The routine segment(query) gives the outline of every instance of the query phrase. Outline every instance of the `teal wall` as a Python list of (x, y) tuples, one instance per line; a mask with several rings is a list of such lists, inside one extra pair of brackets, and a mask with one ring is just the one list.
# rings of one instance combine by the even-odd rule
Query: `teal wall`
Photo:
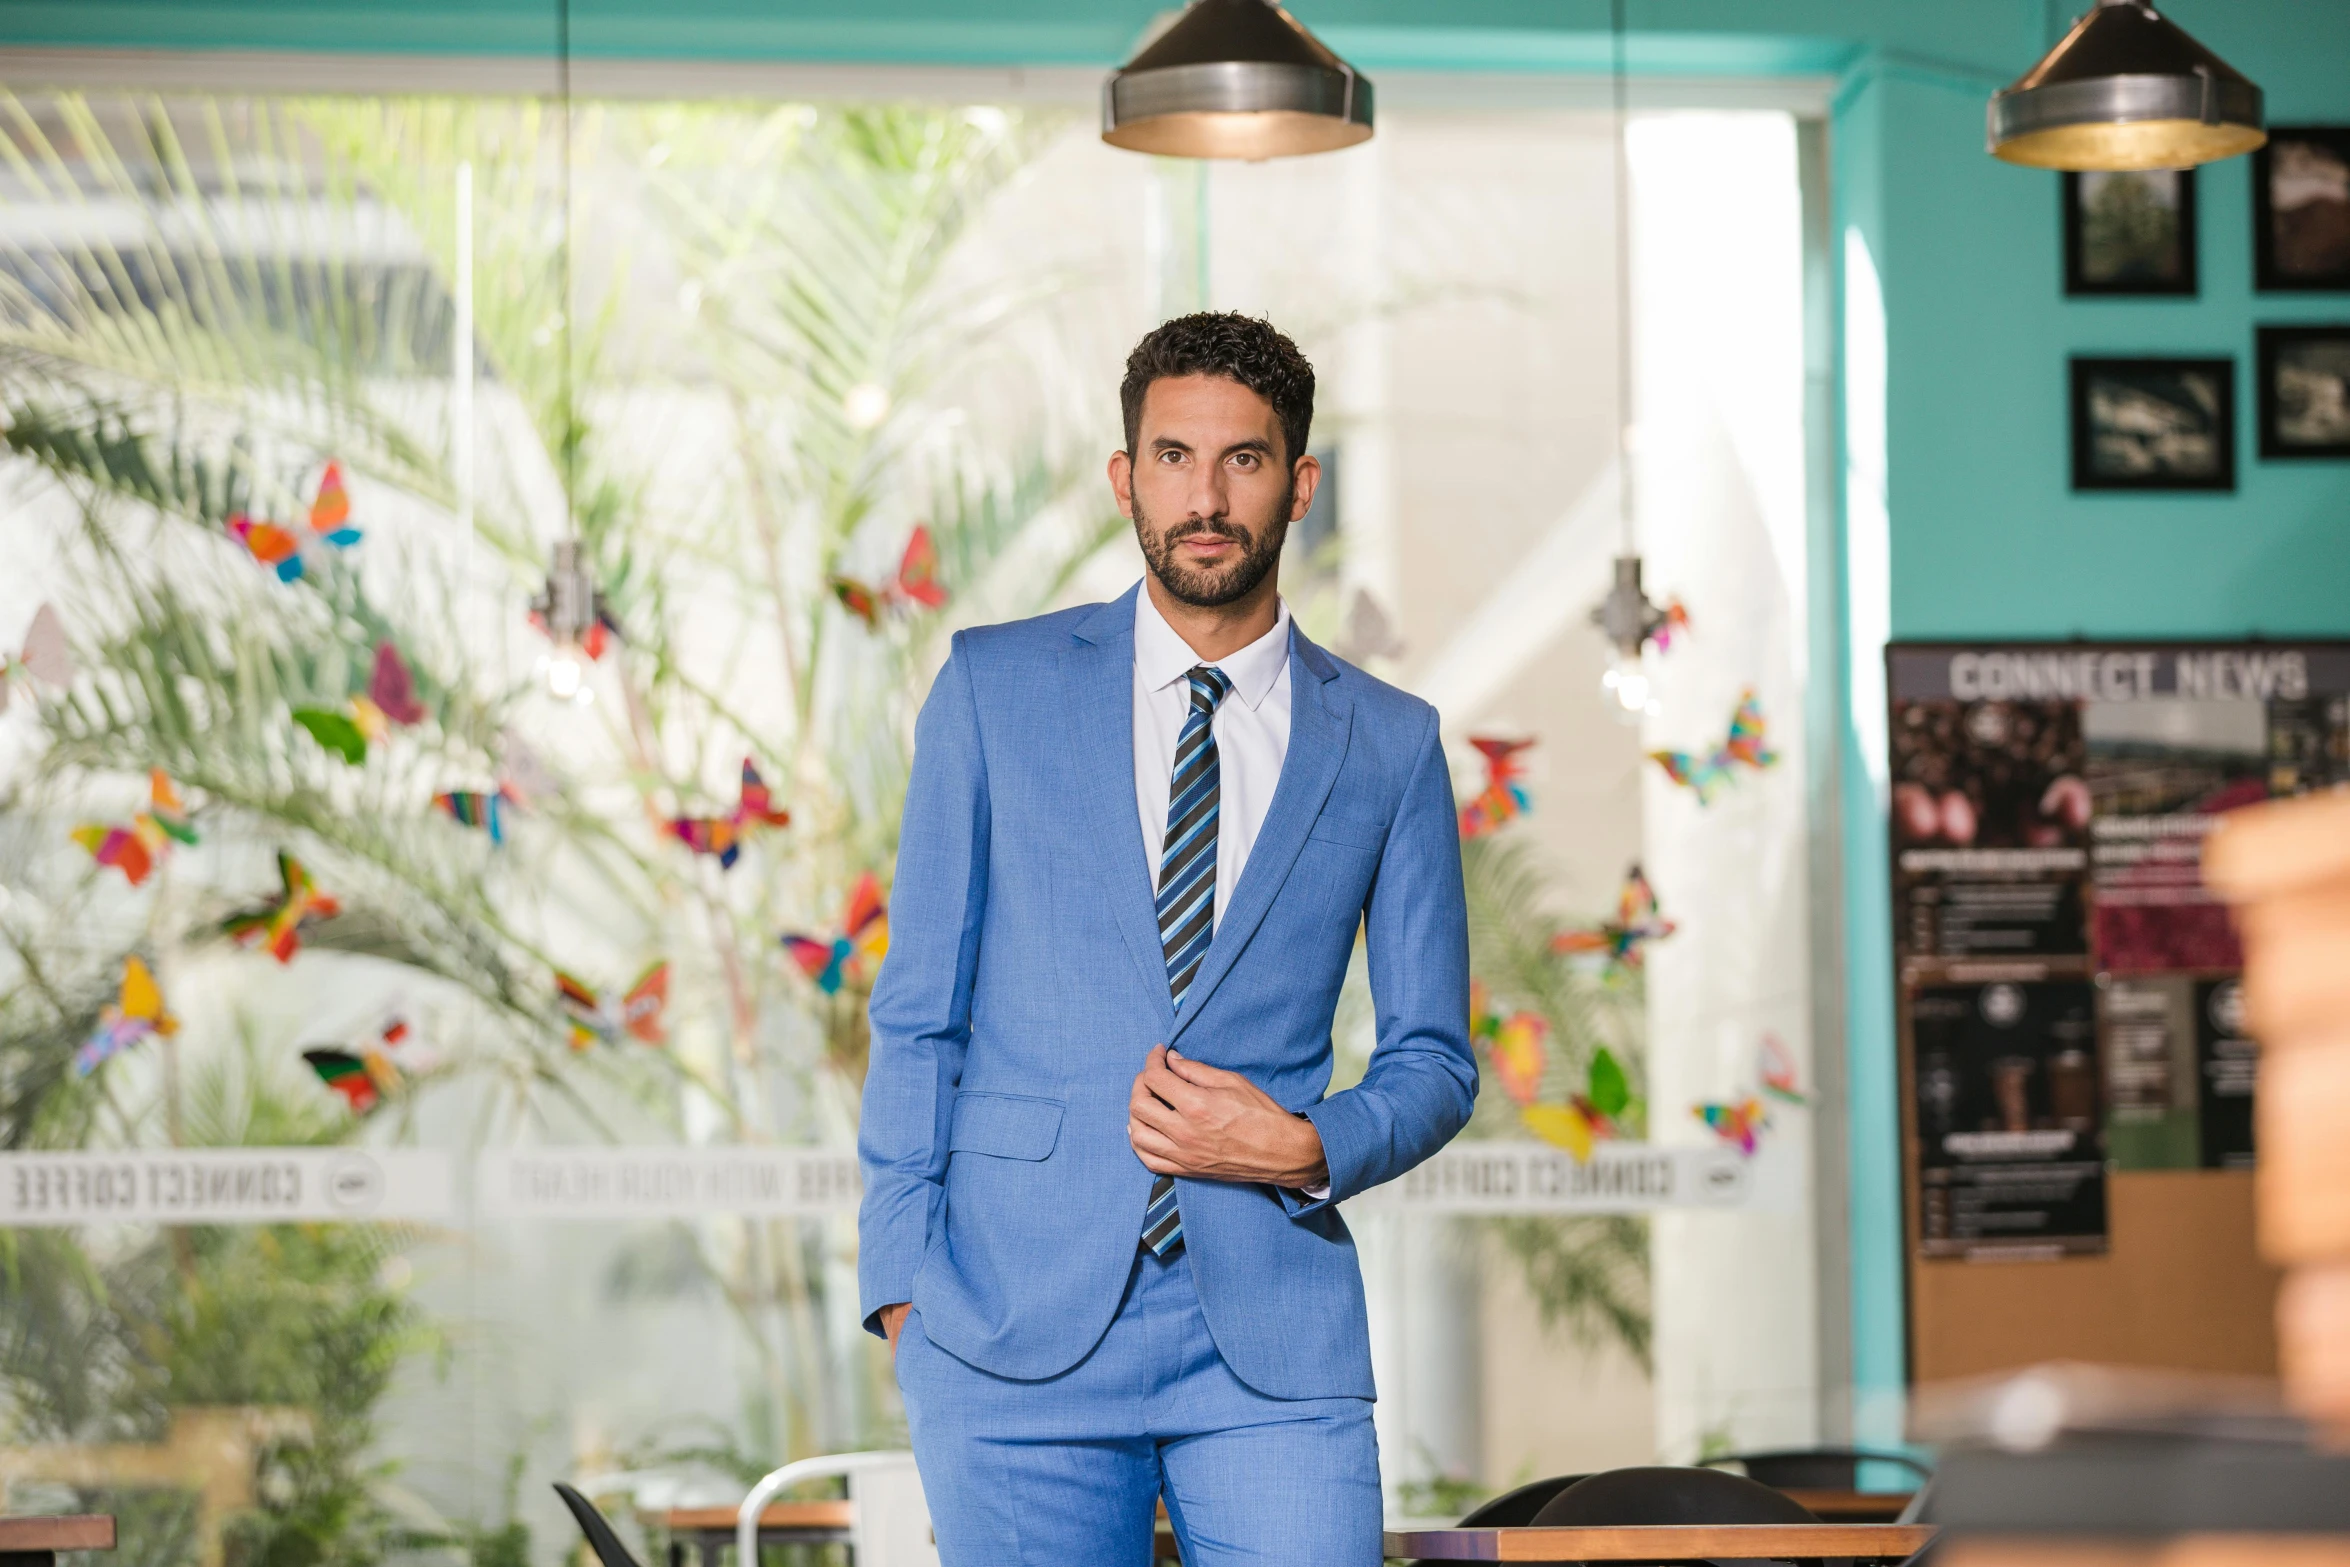
[[(1981, 152), (1983, 100), (2058, 35), (2074, 4), (2061, 0), (1630, 0), (1633, 68), (1642, 72), (1822, 74), (1839, 78), (1831, 129), (1834, 254), (1851, 231), (1867, 244), (1882, 282), (1888, 343), (1889, 626), (1894, 637), (2350, 633), (2350, 464), (2265, 465), (2254, 457), (2250, 371), (2255, 321), (2350, 319), (2350, 298), (2252, 296), (2247, 162), (2207, 169), (2200, 192), (2202, 297), (2178, 302), (2066, 301), (2061, 295), (2056, 177), (1998, 165)], [(1112, 65), (1164, 0), (575, 0), (573, 42), (581, 54), (693, 59)], [(1842, 673), (1834, 730), (1814, 753), (1841, 760), (1850, 1062), (1854, 1379), (1860, 1436), (1896, 1439), (1904, 1374), (1888, 910), (1883, 826), (1850, 696), (1856, 675), (1842, 613), (1821, 619), (1820, 668)], [(0, 45), (531, 54), (553, 49), (554, 9), (541, 0), (0, 0)], [(2065, 356), (2088, 351), (2228, 353), (2239, 360), (2240, 490), (2232, 496), (2077, 497), (2067, 491)], [(1604, 70), (1607, 0), (1296, 0), (1307, 21), (1365, 70)], [(2267, 89), (2274, 120), (2350, 120), (2350, 0), (2174, 0), (2169, 12)], [(1822, 581), (1848, 582), (1842, 549), (1822, 564)]]

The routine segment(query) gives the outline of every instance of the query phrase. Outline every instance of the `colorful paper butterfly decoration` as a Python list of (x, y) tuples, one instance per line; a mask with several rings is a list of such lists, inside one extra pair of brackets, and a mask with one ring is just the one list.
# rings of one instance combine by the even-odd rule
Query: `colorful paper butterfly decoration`
[(1668, 602), (1658, 613), (1657, 619), (1644, 638), (1645, 643), (1654, 646), (1659, 653), (1669, 652), (1676, 635), (1685, 636), (1691, 628), (1691, 621), (1685, 606), (1676, 598)]
[(886, 907), (876, 875), (869, 871), (860, 876), (849, 897), (839, 934), (826, 941), (794, 932), (782, 936), (782, 943), (790, 957), (823, 994), (837, 994), (846, 979), (867, 980), (887, 950), (888, 938)]
[(884, 612), (914, 603), (933, 610), (945, 606), (949, 595), (938, 579), (938, 554), (927, 525), (917, 525), (909, 538), (894, 580), (877, 587), (844, 575), (833, 575), (828, 583), (843, 607), (873, 629)]
[(176, 1034), (179, 1022), (165, 1010), (159, 987), (144, 961), (134, 954), (126, 958), (117, 1000), (103, 1008), (96, 1029), (76, 1051), (73, 1067), (76, 1077), (87, 1077), (109, 1059), (151, 1037)]
[(624, 1035), (647, 1045), (665, 1044), (665, 1011), (668, 998), (669, 968), (665, 960), (648, 967), (616, 1001), (608, 1003), (582, 982), (560, 971), (556, 975), (559, 1002), (565, 1015), (570, 1046), (575, 1051), (584, 1051), (599, 1042), (617, 1044)]
[[(227, 518), (227, 530), (242, 543), (256, 560), (273, 568), (281, 582), (293, 582), (304, 576), (304, 538), (301, 532), (239, 512)], [(310, 538), (339, 550), (360, 542), (362, 532), (348, 523), (352, 506), (338, 461), (329, 460), (307, 514)]]
[(724, 817), (678, 816), (668, 822), (669, 833), (698, 854), (718, 857), (722, 869), (733, 869), (748, 831), (755, 827), (782, 827), (790, 822), (789, 812), (774, 805), (772, 794), (749, 757), (742, 764), (740, 795), (735, 809)]
[(54, 689), (71, 685), (78, 671), (61, 618), (51, 604), (43, 603), (37, 608), (28, 629), (21, 652), (13, 656), (0, 654), (0, 713), (6, 712), (18, 675), (28, 676)]
[(508, 789), (502, 785), (495, 791), (453, 791), (438, 793), (433, 798), (433, 805), (458, 825), (485, 830), (493, 846), (502, 845), (505, 833), (505, 811), (508, 805), (517, 803)]
[(1645, 943), (1670, 937), (1677, 928), (1674, 922), (1662, 918), (1654, 891), (1639, 866), (1633, 866), (1620, 890), (1617, 914), (1613, 920), (1562, 933), (1553, 939), (1553, 951), (1569, 954), (1595, 954), (1603, 958), (1610, 973), (1639, 969), (1643, 964)]
[(1702, 1103), (1693, 1107), (1693, 1114), (1708, 1126), (1721, 1141), (1737, 1148), (1745, 1155), (1751, 1156), (1758, 1150), (1761, 1132), (1769, 1125), (1767, 1110), (1760, 1100), (1750, 1097), (1731, 1103)]
[(99, 865), (118, 868), (133, 887), (142, 883), (175, 843), (192, 845), (198, 840), (171, 779), (159, 768), (150, 773), (150, 805), (127, 825), (85, 824), (74, 829), (72, 839), (88, 850)]
[(1797, 1088), (1797, 1070), (1793, 1055), (1783, 1041), (1775, 1033), (1765, 1032), (1759, 1045), (1759, 1071), (1763, 1092), (1769, 1097), (1794, 1106), (1803, 1106), (1809, 1104), (1809, 1095)]
[(1515, 741), (1471, 736), (1470, 742), (1484, 758), (1486, 773), (1485, 787), (1459, 810), (1460, 831), (1463, 838), (1474, 838), (1489, 834), (1530, 809), (1530, 799), (1519, 780), (1525, 771), (1516, 756), (1536, 743), (1532, 739)]
[(1546, 1041), (1549, 1025), (1537, 1014), (1521, 1010), (1505, 1017), (1493, 1009), (1487, 988), (1481, 980), (1471, 982), (1471, 1036), (1484, 1046), (1499, 1083), (1519, 1107), (1530, 1106), (1538, 1096), (1547, 1063)]
[(1727, 737), (1721, 746), (1702, 756), (1678, 751), (1649, 752), (1650, 759), (1658, 763), (1674, 782), (1695, 792), (1701, 805), (1709, 803), (1717, 790), (1735, 780), (1738, 768), (1760, 771), (1776, 764), (1779, 755), (1766, 746), (1766, 722), (1754, 689), (1745, 689), (1731, 721)]
[(353, 1114), (363, 1118), (404, 1087), (405, 1078), (395, 1054), (410, 1039), (411, 1027), (405, 1018), (396, 1014), (386, 1020), (375, 1037), (359, 1044), (355, 1050), (338, 1047), (314, 1047), (301, 1052), (304, 1060), (327, 1088), (342, 1097)]
[(281, 849), (276, 857), (283, 891), (275, 901), (224, 920), (221, 930), (242, 946), (260, 946), (282, 964), (290, 963), (301, 947), (302, 931), (312, 922), (333, 917), (341, 912), (338, 900), (319, 891), (313, 879), (299, 860)]
[(1620, 1064), (1606, 1047), (1599, 1047), (1591, 1060), (1584, 1092), (1569, 1094), (1567, 1104), (1538, 1104), (1521, 1107), (1521, 1119), (1543, 1139), (1571, 1154), (1579, 1162), (1589, 1160), (1598, 1141), (1615, 1139), (1621, 1134), (1618, 1122), (1633, 1102), (1629, 1082)]

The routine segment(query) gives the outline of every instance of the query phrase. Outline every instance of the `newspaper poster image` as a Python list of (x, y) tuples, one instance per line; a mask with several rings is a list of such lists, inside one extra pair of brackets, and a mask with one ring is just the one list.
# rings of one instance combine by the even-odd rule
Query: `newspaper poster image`
[[(2104, 1170), (2249, 1168), (2258, 1052), (2239, 1027), (2241, 953), (2226, 908), (2201, 883), (2202, 842), (2229, 810), (2350, 780), (2350, 642), (2234, 644), (1898, 644), (1889, 649), (1888, 779), (1897, 974), (1915, 1189), (1913, 1229), (1922, 1256), (2057, 1255), (2105, 1248)], [(1986, 1001), (2005, 985), (2023, 1001), (1999, 1076), (1975, 1061)]]
[(1910, 998), (1908, 1010), (1914, 1057), (1921, 1246), (1928, 1255), (1968, 1254), (1988, 1246), (2062, 1254), (2106, 1233), (2104, 1162), (2097, 1081), (2095, 1007), (2090, 983), (2072, 979), (1928, 986)]

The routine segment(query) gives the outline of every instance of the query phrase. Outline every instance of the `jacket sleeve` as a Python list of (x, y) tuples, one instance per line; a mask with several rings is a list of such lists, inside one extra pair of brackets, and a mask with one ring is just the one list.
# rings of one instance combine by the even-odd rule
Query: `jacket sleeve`
[(890, 943), (869, 1002), (870, 1047), (857, 1146), (865, 1189), (859, 1212), (859, 1294), (866, 1328), (879, 1335), (879, 1309), (909, 1300), (943, 1193), (949, 1127), (968, 1042), (972, 992), (988, 886), (989, 797), (964, 633), (958, 633), (919, 716), (890, 903)]
[(1320, 1134), (1329, 1171), (1330, 1195), (1319, 1201), (1286, 1192), (1283, 1204), (1297, 1217), (1394, 1179), (1436, 1153), (1468, 1122), (1480, 1078), (1468, 1035), (1469, 943), (1457, 821), (1435, 715), (1432, 711), (1365, 908), (1367, 962), (1376, 1020), (1376, 1044), (1363, 1080), (1305, 1112)]

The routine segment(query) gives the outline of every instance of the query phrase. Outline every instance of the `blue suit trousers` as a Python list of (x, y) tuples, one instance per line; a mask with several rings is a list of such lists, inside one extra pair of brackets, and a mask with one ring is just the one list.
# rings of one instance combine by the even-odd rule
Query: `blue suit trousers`
[(1150, 1567), (1155, 1502), (1163, 1496), (1188, 1567), (1376, 1567), (1381, 1558), (1382, 1511), (1371, 1401), (1356, 1396), (1277, 1400), (1239, 1380), (1220, 1355), (1203, 1315), (1187, 1251), (1165, 1260), (1138, 1248), (1116, 1315), (1102, 1339), (1077, 1365), (1049, 1379), (1017, 1380), (982, 1371), (929, 1341), (918, 1309), (908, 1315), (897, 1351), (897, 1370), (943, 1567)]

